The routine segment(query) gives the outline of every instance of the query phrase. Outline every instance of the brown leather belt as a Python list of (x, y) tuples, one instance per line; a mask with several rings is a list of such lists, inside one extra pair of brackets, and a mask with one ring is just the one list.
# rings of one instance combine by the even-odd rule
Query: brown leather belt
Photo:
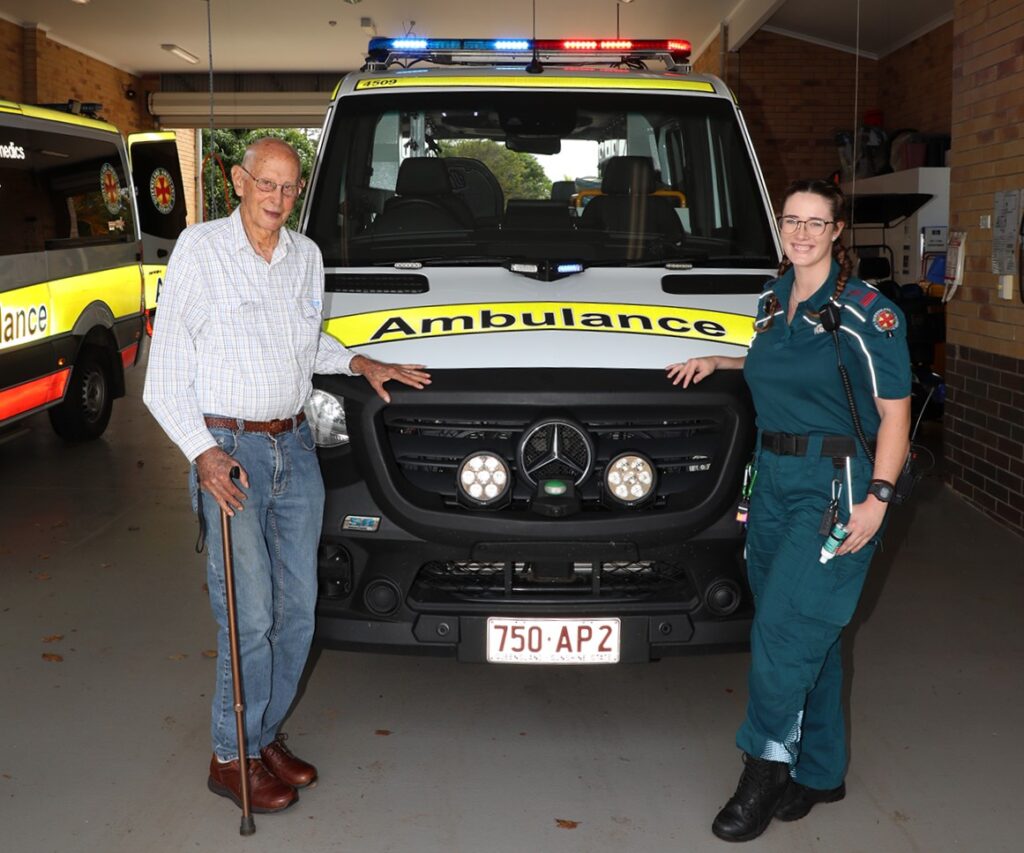
[(293, 430), (299, 426), (305, 419), (305, 412), (301, 412), (293, 418), (289, 418), (265, 421), (252, 421), (221, 417), (204, 416), (205, 424), (210, 427), (223, 428), (238, 431), (274, 435)]

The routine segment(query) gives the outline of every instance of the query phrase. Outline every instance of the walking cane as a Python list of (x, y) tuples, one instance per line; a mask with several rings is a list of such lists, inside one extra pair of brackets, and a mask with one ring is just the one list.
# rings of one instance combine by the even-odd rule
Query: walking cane
[[(232, 554), (231, 535), (229, 517), (226, 511), (221, 509), (221, 526), (224, 560), (230, 654), (239, 761), (242, 815), (239, 832), (243, 836), (252, 835), (255, 831), (255, 826), (251, 811), (251, 800), (246, 739), (244, 721), (244, 703), (242, 691), (240, 658)], [(236, 466), (230, 470), (230, 478), (235, 481), (240, 475), (240, 468)]]

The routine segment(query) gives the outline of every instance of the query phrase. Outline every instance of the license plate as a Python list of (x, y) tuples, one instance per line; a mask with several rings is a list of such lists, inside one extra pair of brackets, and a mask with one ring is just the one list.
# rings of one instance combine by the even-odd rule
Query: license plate
[(489, 617), (487, 621), (487, 661), (495, 663), (548, 664), (593, 664), (618, 663), (620, 651), (620, 622), (619, 618), (605, 619), (559, 619), (553, 618), (517, 619)]

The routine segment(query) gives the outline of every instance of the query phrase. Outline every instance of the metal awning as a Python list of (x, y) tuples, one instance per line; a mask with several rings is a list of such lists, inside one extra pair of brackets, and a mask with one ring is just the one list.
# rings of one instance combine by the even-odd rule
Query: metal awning
[[(331, 96), (331, 92), (229, 92), (215, 91), (213, 98), (213, 120), (216, 127), (321, 127)], [(148, 98), (148, 108), (163, 127), (186, 128), (205, 128), (210, 126), (211, 105), (209, 92), (151, 92)]]

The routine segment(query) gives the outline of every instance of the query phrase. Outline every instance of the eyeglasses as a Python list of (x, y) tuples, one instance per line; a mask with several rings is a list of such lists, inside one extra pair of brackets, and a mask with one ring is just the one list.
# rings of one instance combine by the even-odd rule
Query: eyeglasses
[(783, 234), (792, 234), (798, 231), (802, 225), (810, 236), (818, 237), (824, 234), (827, 226), (836, 224), (835, 221), (812, 218), (801, 220), (794, 216), (781, 216), (777, 219), (780, 230)]
[(301, 193), (305, 185), (304, 181), (300, 181), (296, 183), (288, 183), (280, 184), (265, 178), (258, 178), (243, 166), (239, 165), (239, 168), (243, 171), (252, 179), (256, 186), (261, 192), (268, 193), (274, 193), (280, 188), (284, 196), (291, 198), (296, 197)]

